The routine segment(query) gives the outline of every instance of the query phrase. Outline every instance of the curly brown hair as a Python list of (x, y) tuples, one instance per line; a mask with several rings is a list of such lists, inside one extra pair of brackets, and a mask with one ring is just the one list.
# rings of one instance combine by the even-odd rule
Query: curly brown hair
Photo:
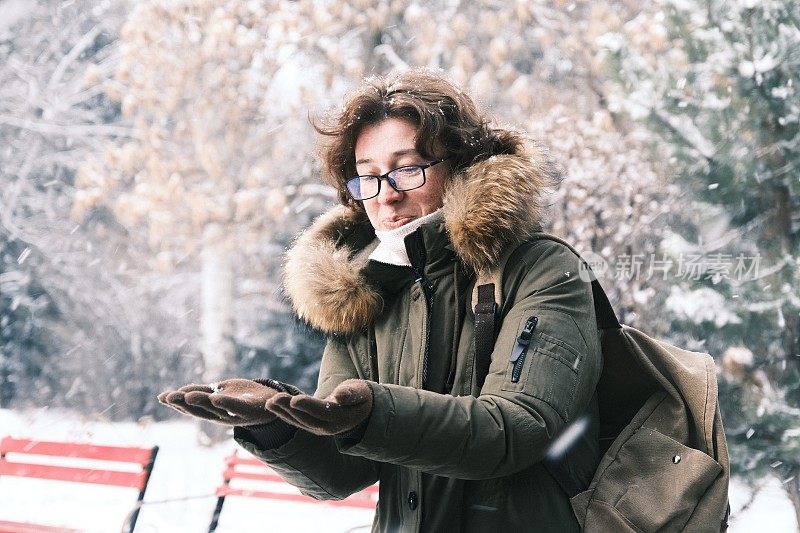
[(406, 119), (417, 127), (415, 148), (421, 156), (431, 159), (446, 157), (454, 173), (494, 155), (518, 153), (522, 149), (523, 137), (515, 131), (491, 127), (489, 119), (464, 92), (441, 75), (426, 69), (414, 69), (382, 77), (369, 77), (345, 99), (343, 108), (320, 121), (311, 123), (320, 136), (319, 152), (325, 181), (337, 189), (340, 202), (356, 210), (363, 210), (361, 202), (354, 201), (347, 192), (345, 181), (356, 175), (355, 154), (355, 143), (364, 126), (378, 123), (389, 118)]

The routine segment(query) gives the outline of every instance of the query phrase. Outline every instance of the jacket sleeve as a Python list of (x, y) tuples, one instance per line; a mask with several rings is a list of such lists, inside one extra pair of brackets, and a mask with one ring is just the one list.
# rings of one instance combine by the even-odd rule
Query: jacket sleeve
[[(261, 449), (253, 442), (238, 435), (234, 435), (236, 442), (248, 451), (266, 463), (283, 477), (286, 481), (295, 486), (304, 494), (321, 500), (342, 499), (378, 481), (378, 464), (371, 459), (343, 454), (338, 449), (334, 438), (317, 436), (302, 430), (297, 430), (292, 438), (284, 444), (274, 449)], [(340, 383), (346, 379), (365, 376), (358, 376), (345, 343), (331, 338), (326, 345), (322, 360), (318, 384), (315, 396), (324, 398)]]
[[(551, 241), (536, 241), (525, 245), (506, 268), (504, 282), (513, 298), (510, 309), (503, 320), (491, 358), (489, 373), (479, 396), (453, 396), (402, 386), (371, 383), (374, 394), (374, 407), (363, 438), (356, 444), (340, 444), (341, 449), (348, 454), (410, 467), (434, 474), (464, 479), (484, 479), (509, 475), (527, 468), (542, 459), (553, 438), (587, 411), (599, 377), (602, 363), (590, 283), (579, 278), (579, 259), (567, 247)], [(532, 316), (537, 322), (522, 364), (512, 364), (510, 359), (523, 329)]]

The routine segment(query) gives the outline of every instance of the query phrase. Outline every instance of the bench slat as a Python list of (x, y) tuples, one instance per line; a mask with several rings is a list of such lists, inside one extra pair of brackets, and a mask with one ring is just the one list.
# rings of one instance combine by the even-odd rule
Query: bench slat
[(319, 500), (300, 494), (295, 494), (261, 490), (256, 490), (233, 488), (228, 485), (218, 487), (216, 494), (218, 497), (237, 496), (263, 498), (302, 502), (307, 503), (323, 504), (336, 506), (375, 509), (377, 501), (370, 498), (358, 498), (354, 495), (344, 500)]
[(284, 479), (277, 474), (269, 470), (266, 470), (262, 472), (244, 472), (235, 470), (231, 468), (229, 468), (224, 471), (223, 476), (225, 480), (240, 479), (245, 479), (271, 482), (286, 483)]
[[(138, 493), (137, 502), (142, 502), (159, 447), (145, 448), (98, 445), (90, 443), (78, 443), (34, 440), (5, 437), (0, 440), (0, 477), (7, 476), (135, 488)], [(79, 530), (28, 523), (19, 523), (0, 520), (0, 533), (71, 533)], [(133, 508), (126, 518), (125, 531), (133, 531), (139, 514), (138, 506)], [(43, 464), (27, 461), (39, 461), (33, 456), (58, 458), (57, 464)], [(81, 465), (81, 460), (110, 461), (113, 466), (95, 466), (88, 464)], [(119, 471), (126, 466), (130, 471)]]
[(55, 526), (49, 526), (0, 520), (0, 533), (79, 533), (80, 530), (73, 529)]
[(102, 460), (134, 463), (145, 465), (149, 462), (152, 455), (152, 450), (144, 448), (134, 448), (99, 445), (44, 441), (6, 437), (0, 441), (0, 453), (17, 453)]
[(226, 461), (229, 466), (240, 465), (246, 465), (253, 466), (266, 467), (265, 463), (258, 459), (252, 456), (245, 457), (235, 453), (226, 457)]
[[(223, 477), (227, 481), (235, 479), (247, 479), (286, 483), (284, 479), (259, 459), (252, 457), (245, 457), (235, 454), (227, 457), (226, 460), (228, 467), (223, 473)], [(262, 472), (235, 469), (237, 465), (242, 465), (258, 467)], [(378, 485), (372, 485), (359, 492), (373, 493), (377, 494), (379, 491)]]
[(4, 459), (0, 459), (0, 475), (58, 480), (63, 481), (131, 487), (141, 490), (144, 486), (147, 476), (146, 472), (124, 472), (84, 468), (16, 462), (10, 462)]
[[(223, 474), (224, 483), (217, 488), (216, 494), (223, 497), (228, 495), (280, 499), (313, 503), (325, 503), (335, 505), (374, 508), (376, 503), (379, 490), (377, 484), (367, 487), (344, 500), (319, 500), (300, 494), (280, 492), (268, 490), (243, 489), (231, 487), (229, 482), (241, 479), (284, 484), (290, 486), (282, 477), (257, 458), (250, 456), (244, 456), (234, 453), (225, 458), (227, 467)], [(236, 467), (255, 467), (242, 469)]]

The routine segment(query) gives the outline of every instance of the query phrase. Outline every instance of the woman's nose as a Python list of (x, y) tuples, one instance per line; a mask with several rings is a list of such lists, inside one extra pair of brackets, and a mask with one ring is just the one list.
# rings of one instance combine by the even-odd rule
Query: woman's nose
[(400, 191), (396, 191), (389, 183), (387, 179), (382, 184), (377, 198), (380, 203), (388, 204), (395, 203), (403, 198), (404, 193)]

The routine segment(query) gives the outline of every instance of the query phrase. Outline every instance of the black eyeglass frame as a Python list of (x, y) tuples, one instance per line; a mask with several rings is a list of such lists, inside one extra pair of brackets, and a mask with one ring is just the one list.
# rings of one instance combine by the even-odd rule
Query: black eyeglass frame
[[(367, 174), (354, 176), (345, 181), (345, 185), (350, 196), (357, 201), (362, 201), (374, 198), (380, 194), (382, 181), (386, 180), (393, 189), (398, 192), (403, 192), (417, 189), (423, 186), (426, 182), (425, 170), (450, 158), (448, 157), (424, 164), (420, 165), (405, 165), (391, 170), (381, 175), (371, 175)], [(422, 184), (406, 189), (398, 188), (396, 182), (389, 175), (399, 170), (408, 168), (419, 168), (422, 172)], [(376, 193), (371, 196), (363, 198), (356, 198), (348, 184), (353, 181), (364, 177), (369, 177), (378, 179), (378, 185)]]

